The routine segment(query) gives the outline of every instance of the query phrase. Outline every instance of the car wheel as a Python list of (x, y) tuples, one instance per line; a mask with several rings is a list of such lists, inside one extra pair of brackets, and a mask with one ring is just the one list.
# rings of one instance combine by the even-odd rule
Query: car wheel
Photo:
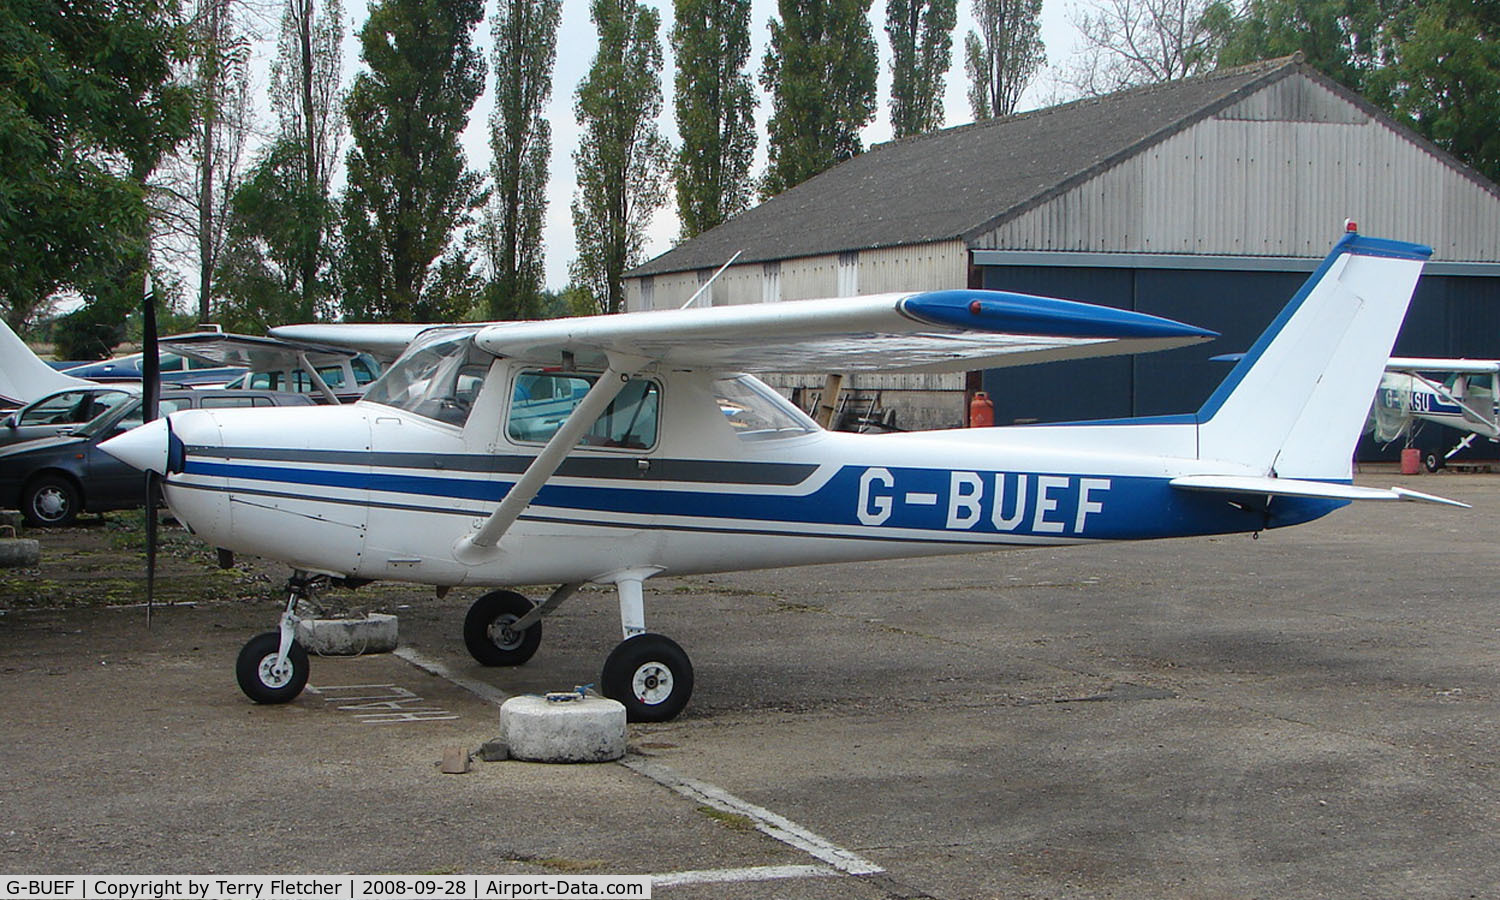
[(34, 526), (65, 526), (74, 522), (80, 510), (82, 501), (81, 492), (72, 481), (60, 475), (43, 475), (34, 479), (23, 489), (21, 501), (23, 516), (28, 524)]

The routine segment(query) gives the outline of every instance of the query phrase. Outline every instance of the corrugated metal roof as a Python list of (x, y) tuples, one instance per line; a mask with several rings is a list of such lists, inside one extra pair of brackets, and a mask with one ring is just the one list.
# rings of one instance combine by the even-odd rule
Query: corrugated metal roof
[[(1298, 55), (949, 129), (881, 145), (759, 205), (627, 273), (636, 277), (716, 267), (741, 250), (740, 264), (956, 239), (969, 241), (1290, 75), (1304, 74), (1374, 116), (1384, 117), (1371, 105), (1308, 68)], [(1496, 188), (1414, 134), (1391, 125), (1494, 193)]]

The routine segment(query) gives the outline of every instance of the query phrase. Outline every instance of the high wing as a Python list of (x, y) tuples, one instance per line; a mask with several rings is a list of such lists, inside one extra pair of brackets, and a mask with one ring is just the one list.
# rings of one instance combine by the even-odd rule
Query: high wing
[(1169, 349), (1213, 339), (1216, 333), (1156, 316), (1089, 304), (999, 291), (954, 290), (633, 313), (621, 315), (491, 324), (476, 334), (476, 345), (491, 353), (545, 365), (605, 366), (611, 358), (676, 368), (761, 372), (950, 372)]

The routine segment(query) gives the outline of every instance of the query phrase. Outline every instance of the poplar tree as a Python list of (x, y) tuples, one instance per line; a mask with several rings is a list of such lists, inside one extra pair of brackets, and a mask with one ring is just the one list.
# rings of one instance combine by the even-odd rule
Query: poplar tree
[(551, 92), (561, 0), (501, 0), (493, 24), (496, 105), (489, 122), (494, 191), (485, 212), (483, 239), (493, 279), (486, 289), (486, 309), (490, 319), (536, 318), (542, 315), (544, 249), (542, 241), (551, 140), (546, 108)]
[(574, 154), (579, 185), (571, 206), (579, 257), (571, 265), (573, 281), (592, 293), (602, 312), (613, 313), (623, 309), (623, 273), (641, 259), (646, 228), (654, 211), (665, 204), (671, 152), (656, 123), (662, 108), (661, 73), (663, 56), (658, 42), (659, 14), (636, 0), (591, 0), (591, 15), (599, 34), (598, 49), (588, 73), (575, 92), (575, 110), (583, 131)]
[(674, 0), (674, 25), (670, 35), (676, 58), (675, 95), (676, 120), (682, 143), (675, 164), (677, 205), (683, 239), (691, 238), (718, 225), (748, 207), (752, 191), (750, 168), (756, 145), (753, 85), (746, 66), (750, 51), (750, 0)]
[(469, 260), (453, 239), (479, 201), (480, 177), (468, 169), (459, 141), (471, 108), (483, 89), (484, 63), (471, 43), (471, 33), (484, 14), (483, 0), (382, 0), (371, 7), (368, 20), (359, 33), (362, 57), (370, 70), (357, 75), (346, 103), (353, 145), (347, 159), (348, 184), (343, 203), (344, 271), (344, 309), (349, 318), (437, 321), (458, 317), (473, 302)]
[(943, 125), (943, 100), (945, 76), (951, 65), (952, 32), (956, 24), (956, 0), (887, 0), (885, 29), (891, 48), (892, 91), (890, 109), (893, 134), (898, 138), (925, 133)]
[(781, 19), (769, 22), (770, 40), (763, 62), (761, 84), (772, 96), (772, 111), (768, 124), (769, 163), (761, 193), (769, 198), (863, 152), (859, 131), (874, 119), (878, 57), (868, 18), (871, 0), (777, 0)]
[(965, 66), (969, 81), (968, 94), (974, 118), (979, 121), (1013, 114), (1023, 93), (1045, 60), (1045, 49), (1039, 34), (1042, 0), (974, 0), (973, 7), (980, 31), (969, 31), (965, 40)]

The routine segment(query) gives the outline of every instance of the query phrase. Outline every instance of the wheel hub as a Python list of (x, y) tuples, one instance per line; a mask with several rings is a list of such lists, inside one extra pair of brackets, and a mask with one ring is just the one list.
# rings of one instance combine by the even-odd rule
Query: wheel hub
[(283, 687), (290, 682), (294, 669), (289, 660), (284, 664), (277, 666), (279, 653), (272, 653), (263, 658), (258, 668), (259, 679), (267, 688), (276, 689)]
[(671, 695), (674, 683), (671, 670), (661, 663), (649, 662), (638, 667), (632, 679), (633, 695), (640, 701), (648, 705), (655, 705), (664, 701)]
[(55, 489), (47, 489), (37, 495), (36, 505), (38, 513), (47, 518), (55, 518), (65, 511), (66, 504), (60, 492)]
[(496, 647), (505, 650), (512, 650), (518, 647), (522, 640), (522, 635), (511, 628), (512, 624), (517, 621), (517, 617), (509, 615), (503, 615), (490, 624), (487, 630), (489, 638)]

